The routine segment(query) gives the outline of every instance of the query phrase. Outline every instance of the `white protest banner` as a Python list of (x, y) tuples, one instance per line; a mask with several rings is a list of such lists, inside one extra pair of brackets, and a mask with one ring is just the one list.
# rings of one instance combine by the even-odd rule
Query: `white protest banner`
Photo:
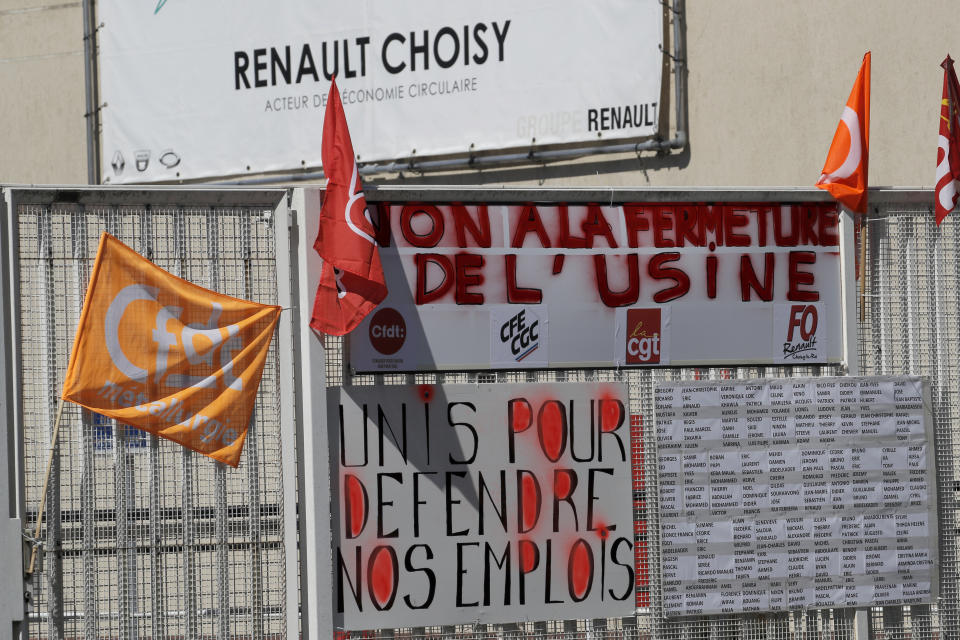
[(108, 183), (167, 181), (278, 171), (295, 171), (319, 167), (323, 113), (331, 76), (336, 75), (354, 144), (361, 162), (469, 154), (644, 138), (658, 133), (662, 73), (663, 6), (655, 0), (597, 0), (589, 3), (556, 0), (548, 5), (491, 0), (481, 3), (415, 0), (400, 3), (288, 0), (280, 3), (256, 0), (237, 6), (212, 0), (102, 0), (98, 3), (103, 176)]
[[(404, 371), (454, 369), (752, 364), (804, 364), (842, 361), (842, 314), (838, 214), (836, 204), (746, 203), (626, 203), (621, 205), (380, 203), (370, 209), (379, 220), (378, 238), (389, 295), (350, 335), (351, 365), (357, 371)], [(311, 192), (307, 199), (319, 203), (319, 192)]]
[(376, 386), (333, 388), (328, 391), (331, 456), (338, 489), (334, 495), (333, 603), (336, 626), (351, 630), (443, 624), (629, 616), (636, 608), (630, 431), (627, 392), (622, 384), (556, 383), (520, 385), (464, 385)]
[(658, 386), (655, 393), (664, 613), (671, 616), (928, 603), (937, 601), (938, 557), (935, 457), (929, 386), (917, 377), (826, 377), (672, 383)]

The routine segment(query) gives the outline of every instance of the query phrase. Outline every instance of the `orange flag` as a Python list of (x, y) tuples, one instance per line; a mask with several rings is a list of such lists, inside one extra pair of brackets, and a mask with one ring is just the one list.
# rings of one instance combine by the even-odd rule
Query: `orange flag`
[(870, 75), (871, 53), (866, 52), (858, 76), (849, 97), (832, 141), (824, 167), (816, 186), (829, 192), (839, 202), (855, 212), (865, 213), (867, 205), (870, 98)]
[(237, 299), (193, 285), (156, 266), (105, 232), (101, 237), (63, 387), (63, 399), (167, 439), (232, 466), (238, 465), (268, 350), (281, 308)]

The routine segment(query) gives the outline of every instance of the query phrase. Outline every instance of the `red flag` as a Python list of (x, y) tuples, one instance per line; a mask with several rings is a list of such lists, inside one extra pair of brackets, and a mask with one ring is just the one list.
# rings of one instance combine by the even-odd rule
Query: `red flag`
[(816, 186), (829, 192), (837, 201), (856, 212), (865, 213), (867, 204), (869, 133), (870, 99), (870, 73), (871, 53), (867, 52), (835, 133), (823, 170)]
[(324, 119), (322, 146), (322, 162), (327, 181), (320, 217), (319, 231), (314, 247), (324, 261), (310, 324), (313, 329), (332, 335), (343, 335), (349, 332), (385, 298), (387, 291), (376, 240), (376, 232), (368, 211), (340, 96), (334, 78), (331, 82)]
[(937, 226), (953, 210), (960, 195), (960, 101), (960, 86), (953, 65), (953, 61), (948, 54), (941, 64), (944, 71), (939, 133), (935, 191), (935, 215)]

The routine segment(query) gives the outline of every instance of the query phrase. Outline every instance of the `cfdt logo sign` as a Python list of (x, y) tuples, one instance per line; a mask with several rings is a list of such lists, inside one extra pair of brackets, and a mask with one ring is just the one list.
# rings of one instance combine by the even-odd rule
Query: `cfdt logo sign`
[(630, 364), (640, 364), (647, 365), (660, 364), (664, 355), (664, 342), (662, 338), (662, 311), (659, 307), (651, 309), (628, 309), (627, 314), (625, 363)]
[(776, 359), (781, 362), (806, 362), (823, 360), (825, 345), (824, 329), (820, 322), (821, 310), (820, 305), (808, 304), (786, 304), (777, 306), (775, 314), (774, 349)]
[(377, 352), (384, 355), (393, 355), (401, 349), (406, 340), (407, 330), (403, 316), (394, 308), (382, 308), (374, 314), (369, 324), (368, 332), (370, 343)]

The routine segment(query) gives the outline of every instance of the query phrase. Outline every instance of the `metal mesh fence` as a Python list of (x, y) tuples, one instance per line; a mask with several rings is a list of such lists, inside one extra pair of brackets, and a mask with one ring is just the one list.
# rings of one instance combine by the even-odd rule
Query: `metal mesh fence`
[[(64, 408), (44, 517), (42, 574), (36, 575), (29, 611), (29, 636), (36, 638), (242, 637), (256, 639), (286, 637), (282, 467), (279, 420), (279, 370), (274, 341), (263, 375), (257, 405), (239, 468), (234, 470), (160, 438), (121, 425), (68, 403)], [(275, 242), (273, 226), (263, 207), (123, 206), (19, 203), (17, 208), (21, 370), (21, 397), (24, 426), (26, 528), (34, 528), (59, 394), (101, 230), (106, 230), (171, 273), (226, 294), (267, 303), (276, 303)]]
[(956, 364), (960, 351), (957, 338), (960, 333), (959, 294), (960, 274), (960, 235), (952, 224), (936, 227), (931, 206), (886, 205), (875, 208), (861, 227), (867, 258), (861, 268), (859, 314), (859, 351), (861, 372), (865, 374), (908, 374), (926, 376), (931, 382), (934, 421), (939, 510), (940, 578), (940, 597), (936, 606), (884, 607), (871, 609), (870, 626), (873, 637), (901, 638), (956, 637), (960, 630), (958, 614), (957, 523), (958, 457), (956, 447), (958, 383)]
[[(936, 605), (875, 607), (866, 612), (870, 637), (883, 639), (956, 637), (960, 630), (956, 555), (958, 466), (952, 427), (960, 412), (956, 407), (958, 375), (953, 365), (960, 357), (957, 338), (960, 333), (960, 236), (951, 227), (935, 228), (931, 208), (881, 206), (871, 216), (862, 237), (869, 255), (857, 288), (862, 301), (858, 329), (861, 375), (921, 375), (931, 379), (934, 398), (941, 548), (940, 597)], [(839, 366), (633, 369), (469, 372), (405, 375), (350, 375), (341, 340), (327, 343), (327, 384), (377, 385), (469, 382), (499, 384), (564, 381), (621, 381), (629, 387), (633, 447), (637, 612), (634, 618), (544, 621), (504, 625), (483, 624), (344, 632), (342, 638), (456, 638), (467, 640), (498, 638), (576, 640), (612, 638), (712, 639), (855, 638), (855, 611), (851, 609), (810, 609), (779, 613), (702, 616), (665, 619), (662, 614), (657, 480), (653, 415), (655, 385), (674, 381), (826, 376), (843, 374)]]
[(656, 505), (658, 501), (653, 413), (654, 388), (659, 383), (686, 380), (710, 380), (838, 375), (837, 366), (637, 369), (606, 369), (539, 371), (512, 371), (385, 375), (351, 375), (345, 364), (342, 340), (327, 342), (328, 385), (366, 385), (470, 383), (506, 384), (536, 382), (621, 382), (627, 385), (630, 395), (632, 448), (634, 471), (633, 502), (635, 531), (637, 615), (625, 618), (540, 621), (511, 624), (480, 624), (345, 632), (340, 637), (345, 640), (393, 638), (482, 640), (503, 639), (601, 640), (607, 638), (662, 638), (668, 639), (710, 638), (853, 638), (853, 610), (806, 610), (797, 612), (663, 619), (660, 580), (659, 523)]
[[(46, 554), (30, 611), (30, 637), (158, 637), (294, 637), (298, 630), (285, 628), (285, 558), (283, 516), (282, 466), (279, 439), (279, 370), (275, 342), (264, 374), (255, 420), (240, 467), (231, 471), (176, 446), (67, 406), (45, 516)], [(270, 303), (277, 297), (273, 227), (262, 222), (262, 207), (21, 205), (17, 208), (21, 354), (27, 518), (26, 527), (33, 526), (59, 391), (100, 230), (107, 230), (161, 266), (196, 283), (237, 296)], [(937, 230), (929, 207), (884, 205), (872, 212), (860, 235), (867, 251), (859, 282), (859, 364), (861, 375), (920, 375), (931, 379), (936, 435), (940, 528), (940, 598), (933, 606), (877, 607), (868, 611), (869, 634), (876, 639), (960, 637), (960, 585), (957, 571), (958, 467), (953, 428), (959, 418), (960, 236), (951, 224)], [(788, 612), (667, 619), (662, 617), (653, 401), (656, 384), (676, 381), (821, 376), (843, 373), (835, 366), (464, 372), (386, 375), (350, 375), (342, 339), (327, 339), (327, 384), (383, 385), (462, 382), (497, 384), (558, 381), (623, 381), (630, 394), (637, 593), (637, 615), (624, 618), (384, 629), (340, 634), (342, 638), (580, 639), (653, 638), (692, 640), (722, 638), (854, 638), (854, 611), (847, 609), (813, 609)]]

